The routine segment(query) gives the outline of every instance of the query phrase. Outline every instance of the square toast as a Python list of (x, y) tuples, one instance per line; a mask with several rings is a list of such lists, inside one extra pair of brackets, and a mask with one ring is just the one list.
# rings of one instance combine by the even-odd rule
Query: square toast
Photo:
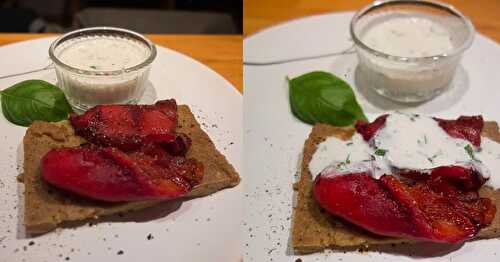
[[(351, 138), (355, 132), (354, 127), (335, 127), (324, 124), (316, 124), (313, 128), (307, 140), (305, 141), (299, 181), (294, 186), (297, 190), (297, 201), (293, 211), (292, 228), (292, 246), (295, 252), (299, 254), (306, 254), (321, 251), (327, 248), (344, 248), (367, 247), (381, 245), (407, 243), (416, 242), (413, 240), (402, 238), (379, 236), (371, 233), (361, 228), (330, 214), (320, 207), (313, 195), (312, 190), (313, 184), (312, 177), (308, 167), (314, 153), (316, 151), (317, 145), (330, 136), (334, 136), (343, 140), (347, 140)], [(488, 187), (483, 186), (480, 191), (481, 197), (486, 197), (492, 199), (497, 208), (496, 215), (490, 226), (482, 229), (475, 238), (495, 238), (500, 236), (500, 190), (494, 190)], [(500, 143), (500, 134), (497, 122), (485, 122), (483, 130), (481, 135)]]
[[(24, 219), (26, 232), (39, 234), (49, 231), (57, 227), (61, 222), (94, 219), (99, 217), (147, 208), (159, 204), (164, 201), (147, 201), (116, 203), (106, 203), (85, 198), (58, 189), (46, 183), (42, 178), (40, 172), (40, 160), (47, 152), (54, 148), (65, 147), (75, 147), (85, 142), (83, 138), (76, 135), (70, 123), (66, 121), (54, 123), (35, 121), (27, 130), (23, 140), (24, 152), (24, 173), (22, 179), (25, 186), (25, 210)], [(179, 105), (178, 110), (178, 124), (177, 131), (187, 134), (192, 140), (192, 146), (187, 154), (187, 158), (194, 158), (203, 163), (204, 167), (204, 175), (202, 183), (197, 186), (185, 197), (188, 198), (205, 196), (225, 188), (235, 186), (240, 182), (240, 177), (234, 168), (218, 150), (208, 136), (201, 128), (187, 105)]]

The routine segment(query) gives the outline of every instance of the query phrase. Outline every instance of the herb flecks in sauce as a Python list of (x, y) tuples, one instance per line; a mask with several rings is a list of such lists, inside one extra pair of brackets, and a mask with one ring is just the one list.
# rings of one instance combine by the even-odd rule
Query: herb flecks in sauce
[(373, 153), (376, 155), (381, 156), (385, 156), (385, 155), (387, 151), (387, 150), (382, 149), (378, 149)]
[[(471, 165), (480, 172), (484, 178), (488, 178), (486, 184), (496, 188), (500, 188), (500, 176), (490, 172), (500, 169), (500, 144), (487, 138), (481, 138), (481, 148), (475, 148), (466, 140), (450, 137), (432, 118), (421, 116), (412, 121), (409, 115), (397, 112), (387, 118), (386, 123), (368, 143), (357, 133), (347, 142), (334, 137), (327, 138), (324, 142), (320, 143), (309, 164), (309, 169), (312, 175), (317, 175), (330, 166), (335, 167), (338, 163), (342, 167), (341, 174), (371, 170), (371, 175), (377, 178), (384, 174), (389, 174), (401, 169), (414, 170), (429, 170), (436, 167), (454, 165), (470, 167)], [(346, 165), (347, 156), (350, 163)]]
[(464, 147), (465, 150), (472, 160), (476, 161), (480, 163), (481, 163), (481, 161), (475, 157), (474, 152), (474, 150), (470, 144), (469, 144)]

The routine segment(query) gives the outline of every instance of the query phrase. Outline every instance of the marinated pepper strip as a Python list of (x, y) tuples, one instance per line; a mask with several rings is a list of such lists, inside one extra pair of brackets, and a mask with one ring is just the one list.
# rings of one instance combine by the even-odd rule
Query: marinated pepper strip
[(161, 200), (177, 198), (186, 194), (196, 185), (200, 183), (203, 176), (203, 166), (195, 160), (172, 156), (167, 154), (151, 155), (139, 151), (127, 154), (115, 148), (109, 147), (85, 146), (84, 147), (55, 149), (45, 155), (41, 163), (41, 172), (44, 179), (51, 184), (63, 189), (94, 199), (111, 202), (149, 200), (154, 199)]
[[(408, 183), (402, 182), (390, 175), (384, 175), (378, 181), (368, 173), (337, 174), (335, 170), (330, 171), (317, 177), (314, 184), (314, 195), (319, 204), (329, 212), (366, 229), (371, 232), (381, 235), (448, 243), (458, 243), (474, 237), (481, 228), (490, 224), (494, 216), (496, 209), (489, 199), (479, 197), (463, 199), (456, 196), (462, 194), (470, 196), (469, 192), (477, 193), (477, 188), (464, 191), (450, 182), (449, 177), (445, 177), (439, 170), (432, 176), (420, 176), (428, 178)], [(438, 177), (442, 177), (441, 182), (448, 181), (449, 187), (453, 187), (456, 194), (448, 195), (433, 189)]]
[(41, 172), (45, 181), (57, 187), (89, 198), (110, 202), (171, 199), (180, 197), (191, 191), (193, 187), (201, 183), (203, 176), (203, 164), (193, 159), (186, 159), (185, 156), (191, 144), (191, 140), (187, 135), (175, 132), (177, 124), (177, 106), (175, 100), (164, 100), (152, 105), (103, 105), (94, 107), (82, 115), (71, 115), (70, 120), (77, 134), (85, 138), (89, 144), (73, 148), (66, 148), (54, 149), (48, 152), (41, 161)]
[(188, 137), (175, 133), (177, 122), (177, 106), (175, 100), (162, 100), (152, 105), (100, 105), (93, 108), (82, 115), (71, 114), (70, 121), (75, 130), (76, 134), (82, 136), (88, 141), (95, 144), (103, 146), (110, 146), (118, 148), (124, 151), (130, 151), (139, 149), (146, 144), (159, 144), (164, 145), (168, 149), (173, 148), (176, 152), (170, 152), (175, 155), (186, 152), (190, 142)]

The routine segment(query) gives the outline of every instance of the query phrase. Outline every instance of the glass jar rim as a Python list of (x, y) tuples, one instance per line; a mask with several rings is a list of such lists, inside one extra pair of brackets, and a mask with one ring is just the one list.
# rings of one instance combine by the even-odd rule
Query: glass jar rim
[[(380, 0), (368, 5), (356, 12), (351, 21), (350, 26), (350, 35), (356, 45), (369, 52), (377, 56), (380, 56), (394, 61), (405, 62), (434, 61), (453, 56), (459, 55), (471, 46), (474, 36), (475, 30), (473, 25), (469, 19), (453, 6), (451, 5), (436, 1), (428, 0)], [(355, 31), (356, 24), (363, 15), (376, 9), (389, 5), (394, 5), (396, 4), (413, 4), (442, 9), (454, 15), (461, 20), (464, 24), (468, 33), (466, 40), (459, 46), (451, 50), (450, 52), (431, 56), (413, 57), (407, 57), (388, 54), (372, 48), (366, 45), (358, 36)]]
[[(57, 38), (51, 45), (49, 49), (49, 56), (55, 64), (64, 68), (67, 70), (81, 74), (92, 75), (118, 75), (138, 70), (151, 64), (154, 60), (157, 54), (156, 46), (153, 42), (141, 34), (127, 29), (114, 27), (108, 27), (104, 26), (102, 27), (92, 27), (71, 31)], [(145, 60), (138, 64), (133, 66), (118, 70), (87, 70), (68, 65), (60, 60), (55, 53), (57, 47), (63, 42), (72, 38), (90, 35), (97, 35), (99, 34), (118, 34), (142, 42), (150, 50), (150, 54)]]

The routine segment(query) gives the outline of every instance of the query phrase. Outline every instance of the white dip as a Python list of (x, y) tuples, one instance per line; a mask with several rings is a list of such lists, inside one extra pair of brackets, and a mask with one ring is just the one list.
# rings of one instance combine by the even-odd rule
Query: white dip
[[(381, 53), (394, 56), (415, 58), (420, 57), (426, 57), (448, 53), (454, 48), (453, 37), (446, 24), (450, 21), (434, 16), (415, 13), (396, 14), (390, 13), (382, 13), (373, 17), (359, 33), (359, 38), (367, 46)], [(375, 55), (363, 49), (358, 48), (361, 67), (360, 72), (366, 83), (370, 84), (383, 94), (394, 99), (402, 101), (422, 101), (432, 97), (448, 86), (454, 75), (456, 67), (459, 61), (459, 57), (449, 57), (436, 60), (424, 60), (409, 62), (392, 60), (380, 55)]]
[[(138, 70), (124, 72), (127, 69), (140, 64), (146, 60), (150, 54), (149, 48), (144, 44), (132, 39), (110, 36), (88, 36), (72, 39), (67, 41), (58, 46), (55, 53), (58, 58), (64, 63), (72, 67), (82, 70), (91, 71), (91, 73), (69, 71), (65, 68), (61, 67), (56, 67), (60, 86), (66, 94), (71, 104), (83, 109), (87, 108), (100, 104), (105, 104), (128, 103), (133, 101), (139, 99), (143, 92), (149, 71), (149, 66)], [(106, 73), (106, 71), (116, 71), (119, 70), (124, 70), (118, 74), (114, 74)]]
[[(419, 170), (424, 172), (435, 167), (454, 165), (472, 167), (479, 171), (485, 178), (489, 178), (486, 184), (496, 188), (500, 188), (500, 175), (496, 174), (500, 168), (500, 144), (487, 138), (482, 138), (481, 147), (477, 148), (466, 140), (450, 137), (432, 118), (396, 112), (387, 117), (385, 124), (368, 143), (357, 133), (347, 142), (334, 137), (330, 137), (318, 145), (309, 165), (309, 169), (312, 175), (316, 176), (323, 171), (328, 172), (332, 167), (340, 174), (368, 171), (377, 179), (384, 174), (391, 174), (400, 169)], [(473, 160), (468, 149), (472, 150)]]
[(379, 23), (377, 23), (367, 29), (362, 36), (362, 41), (370, 47), (376, 50), (390, 55), (408, 57), (423, 57), (445, 53), (453, 49), (453, 45), (450, 39), (450, 34), (444, 27), (428, 18), (422, 17), (404, 16), (406, 17), (397, 17), (383, 20)]
[(107, 71), (120, 70), (140, 64), (148, 57), (149, 51), (146, 46), (138, 42), (121, 38), (115, 38), (96, 37), (92, 38), (86, 38), (77, 40), (67, 44), (64, 49), (59, 52), (59, 59), (66, 64), (79, 69), (94, 71)]

